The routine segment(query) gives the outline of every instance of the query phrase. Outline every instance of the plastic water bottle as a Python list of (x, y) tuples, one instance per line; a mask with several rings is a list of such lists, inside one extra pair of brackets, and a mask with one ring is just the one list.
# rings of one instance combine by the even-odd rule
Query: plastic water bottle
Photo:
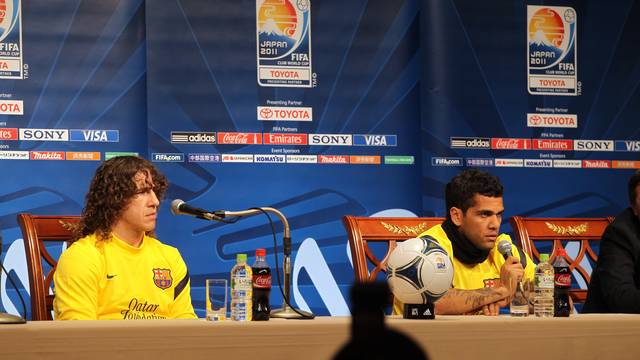
[(237, 264), (231, 269), (231, 319), (235, 321), (251, 321), (252, 315), (252, 272), (251, 267), (247, 265), (247, 254), (237, 254)]
[(548, 262), (549, 258), (549, 254), (540, 254), (540, 261), (535, 270), (535, 282), (534, 287), (535, 291), (534, 310), (534, 314), (538, 317), (554, 317), (554, 267)]

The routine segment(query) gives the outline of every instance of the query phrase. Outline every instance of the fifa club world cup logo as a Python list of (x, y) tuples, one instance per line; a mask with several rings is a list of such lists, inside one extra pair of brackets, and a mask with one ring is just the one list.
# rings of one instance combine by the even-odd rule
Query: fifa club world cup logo
[(21, 49), (22, 47), (21, 14), (21, 9), (20, 0), (0, 0), (0, 79), (23, 79), (23, 62)]

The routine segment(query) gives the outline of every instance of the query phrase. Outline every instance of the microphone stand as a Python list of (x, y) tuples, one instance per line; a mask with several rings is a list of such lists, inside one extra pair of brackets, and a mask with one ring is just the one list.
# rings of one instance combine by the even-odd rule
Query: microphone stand
[[(274, 208), (268, 207), (263, 207), (259, 209), (275, 214), (281, 221), (283, 225), (283, 250), (284, 258), (283, 262), (284, 282), (284, 297), (283, 305), (281, 309), (272, 310), (270, 317), (274, 318), (297, 319), (301, 319), (307, 317), (313, 317), (313, 314), (302, 310), (292, 308), (288, 305), (290, 301), (291, 275), (292, 270), (290, 257), (292, 244), (291, 240), (289, 223), (283, 213)], [(213, 214), (208, 214), (203, 217), (209, 220), (216, 220), (216, 218), (223, 218), (227, 216), (238, 217), (245, 217), (262, 213), (257, 209), (250, 209), (239, 211), (217, 211)]]

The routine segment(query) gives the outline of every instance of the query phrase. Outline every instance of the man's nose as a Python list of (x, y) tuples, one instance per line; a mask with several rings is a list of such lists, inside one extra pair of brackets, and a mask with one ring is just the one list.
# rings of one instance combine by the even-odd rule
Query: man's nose
[(150, 192), (150, 201), (151, 205), (155, 207), (159, 206), (159, 200), (154, 191), (152, 189)]

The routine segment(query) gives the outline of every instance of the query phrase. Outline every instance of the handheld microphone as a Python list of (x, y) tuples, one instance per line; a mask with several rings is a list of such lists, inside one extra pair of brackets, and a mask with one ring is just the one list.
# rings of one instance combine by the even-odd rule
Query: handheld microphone
[(506, 259), (513, 256), (512, 251), (512, 245), (506, 240), (501, 240), (498, 245), (498, 249), (499, 253), (503, 255), (505, 259)]
[(187, 203), (180, 199), (174, 199), (171, 204), (171, 210), (172, 214), (177, 215), (189, 215), (197, 217), (203, 219), (207, 220), (211, 220), (216, 217), (216, 215), (206, 210), (188, 205)]

